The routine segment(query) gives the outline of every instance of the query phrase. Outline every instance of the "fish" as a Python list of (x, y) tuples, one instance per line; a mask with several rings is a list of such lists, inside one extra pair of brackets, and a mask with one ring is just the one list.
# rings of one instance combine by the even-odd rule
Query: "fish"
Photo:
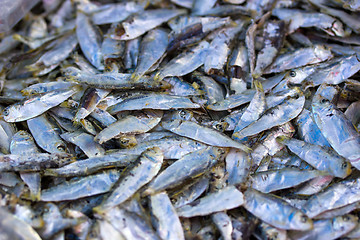
[[(295, 208), (290, 205), (285, 201), (280, 198), (273, 195), (269, 194), (262, 193), (256, 190), (250, 188), (244, 192), (244, 197), (245, 201), (243, 205), (245, 209), (264, 221), (264, 222), (269, 224), (280, 229), (289, 230), (291, 229), (294, 230), (304, 231), (313, 229), (313, 221), (306, 215), (301, 211)], [(269, 209), (266, 211), (263, 209)]]
[(103, 202), (103, 203), (95, 208), (94, 211), (101, 212), (109, 208), (112, 208), (122, 203), (128, 199), (138, 190), (144, 185), (153, 179), (159, 171), (161, 167), (163, 160), (163, 155), (159, 147), (154, 147), (148, 149), (144, 151), (137, 161), (134, 162), (132, 168), (127, 168), (130, 174), (123, 173), (122, 176), (116, 184), (113, 191)]
[(79, 87), (72, 87), (74, 88), (58, 90), (51, 91), (42, 95), (38, 95), (31, 98), (22, 102), (17, 103), (9, 106), (5, 108), (2, 112), (3, 117), (6, 122), (19, 122), (27, 120), (38, 116), (50, 109), (60, 104), (79, 91)]
[[(233, 186), (228, 186), (216, 192), (210, 193), (204, 197), (200, 198), (189, 204), (185, 205), (181, 207), (176, 210), (180, 217), (190, 217), (207, 215), (211, 213), (222, 211), (234, 208), (240, 206), (244, 203), (244, 199), (243, 194), (239, 191)], [(219, 203), (226, 203), (224, 205)]]
[(212, 146), (223, 147), (231, 147), (235, 148), (240, 149), (245, 152), (250, 152), (251, 150), (250, 148), (244, 145), (233, 140), (224, 134), (211, 128), (204, 127), (200, 125), (190, 121), (184, 121), (177, 119), (170, 122), (161, 122), (161, 126), (168, 130), (181, 136), (184, 136), (204, 143)]
[(110, 170), (102, 173), (91, 175), (83, 178), (71, 180), (46, 189), (42, 190), (40, 200), (48, 202), (56, 202), (68, 200), (72, 200), (95, 195), (108, 192), (113, 186), (120, 176), (120, 172), (116, 170)]

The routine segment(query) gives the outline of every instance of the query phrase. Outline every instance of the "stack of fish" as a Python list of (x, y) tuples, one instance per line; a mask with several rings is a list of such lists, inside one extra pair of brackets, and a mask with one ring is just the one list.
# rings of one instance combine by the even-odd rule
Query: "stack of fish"
[(129, 1), (43, 0), (12, 31), (2, 35), (0, 46), (1, 118), (0, 123), (0, 239), (222, 239), (359, 239), (360, 171), (360, 3), (356, 0), (170, 0)]

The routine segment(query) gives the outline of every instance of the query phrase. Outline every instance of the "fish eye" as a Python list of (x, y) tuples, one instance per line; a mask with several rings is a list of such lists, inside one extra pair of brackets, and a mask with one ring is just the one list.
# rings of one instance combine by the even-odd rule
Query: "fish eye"
[(346, 215), (342, 217), (343, 221), (345, 221), (346, 222), (350, 220), (350, 217)]
[(225, 152), (223, 149), (219, 148), (218, 151), (220, 154), (224, 154)]
[(273, 236), (269, 236), (268, 239), (270, 240), (274, 240), (278, 239), (278, 234), (276, 233), (274, 233)]
[(215, 127), (217, 130), (221, 131), (225, 130), (224, 129), (222, 125), (223, 124), (216, 124)]
[(127, 139), (122, 139), (121, 138), (120, 143), (125, 145), (125, 144), (129, 143), (129, 140)]
[(61, 151), (65, 152), (66, 149), (64, 145), (58, 145), (57, 148), (60, 152)]
[(5, 108), (3, 111), (3, 115), (6, 116), (8, 116), (10, 112), (8, 108)]
[(296, 72), (294, 71), (290, 71), (289, 75), (291, 76), (289, 77), (296, 77)]
[(306, 215), (302, 215), (300, 219), (300, 220), (302, 223), (306, 223), (308, 221), (308, 217)]
[(296, 100), (297, 99), (300, 97), (300, 94), (297, 94), (294, 96)]
[(179, 113), (181, 117), (185, 117), (186, 116), (186, 112), (183, 110), (182, 109)]
[(320, 102), (324, 104), (325, 103), (327, 102), (327, 99), (323, 98), (323, 100), (322, 98)]
[(346, 162), (344, 162), (341, 167), (344, 169), (348, 167), (348, 163)]

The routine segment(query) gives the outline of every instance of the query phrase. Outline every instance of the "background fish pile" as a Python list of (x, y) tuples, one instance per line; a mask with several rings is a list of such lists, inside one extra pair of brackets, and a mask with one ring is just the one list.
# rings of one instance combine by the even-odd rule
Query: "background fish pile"
[(0, 67), (2, 119), (0, 123), (0, 239), (282, 239), (360, 239), (359, 211), (360, 207), (360, 93), (360, 2), (355, 0), (311, 0), (307, 1), (273, 0), (175, 0), (131, 1), (43, 0), (10, 32), (2, 35), (0, 46)]

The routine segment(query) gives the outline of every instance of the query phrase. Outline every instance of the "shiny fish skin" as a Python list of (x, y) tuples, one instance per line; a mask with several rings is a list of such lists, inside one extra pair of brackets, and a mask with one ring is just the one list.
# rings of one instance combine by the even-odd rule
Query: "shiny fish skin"
[(264, 73), (268, 74), (271, 73), (281, 72), (287, 70), (301, 67), (309, 64), (313, 64), (317, 63), (322, 62), (329, 59), (333, 57), (331, 51), (320, 45), (316, 45), (312, 47), (299, 49), (293, 52), (287, 53), (279, 56), (275, 61), (275, 62), (270, 65)]
[(287, 240), (287, 231), (280, 229), (274, 227), (266, 223), (263, 222), (259, 225), (258, 225), (256, 230), (254, 234), (258, 239), (270, 239), (283, 240)]
[(276, 141), (277, 136), (288, 136), (290, 137), (294, 135), (295, 129), (292, 124), (289, 122), (288, 123), (281, 125), (280, 126), (276, 128), (267, 135), (262, 142), (260, 142), (253, 147), (253, 151), (251, 154), (252, 161), (251, 163), (251, 167), (255, 169), (260, 166), (261, 163), (263, 159), (269, 156), (273, 156), (284, 148), (284, 145), (281, 144)]
[(69, 155), (65, 154), (57, 154), (37, 153), (39, 154), (34, 154), (23, 156), (25, 155), (6, 155), (0, 156), (0, 171), (30, 171), (30, 172), (43, 170), (44, 169), (54, 167), (60, 167), (65, 165), (71, 162), (72, 160)]
[(119, 113), (117, 112), (128, 110), (156, 109), (163, 110), (177, 109), (186, 108), (200, 108), (200, 105), (192, 102), (189, 98), (170, 95), (164, 94), (149, 94), (145, 95), (141, 95), (130, 97), (119, 103), (107, 109), (112, 114)]
[[(20, 131), (13, 135), (10, 146), (10, 150), (11, 154), (25, 155), (30, 154), (28, 155), (35, 154), (40, 153), (40, 152), (37, 146), (34, 141), (33, 137), (27, 132), (23, 130), (20, 130)], [(35, 199), (39, 199), (41, 188), (41, 177), (39, 173), (35, 173), (23, 172), (20, 175), (21, 179), (27, 184), (30, 190), (31, 194), (31, 198)]]
[(251, 124), (237, 133), (232, 136), (240, 139), (247, 136), (251, 136), (278, 125), (281, 125), (291, 120), (296, 117), (301, 111), (305, 102), (305, 98), (300, 91), (298, 96), (294, 98), (291, 98), (279, 105), (273, 108), (268, 110), (255, 122)]
[(243, 129), (252, 123), (259, 119), (259, 118), (265, 111), (267, 107), (267, 105), (263, 88), (260, 82), (256, 81), (254, 81), (255, 89), (256, 87), (256, 92), (248, 107), (247, 108), (240, 118), (234, 130), (233, 134), (236, 134)]
[(163, 29), (159, 28), (151, 31), (145, 35), (141, 43), (140, 56), (138, 60), (136, 68), (131, 76), (132, 79), (137, 80), (141, 77), (158, 61), (162, 58), (168, 45), (168, 32)]
[(45, 169), (43, 173), (45, 176), (68, 177), (73, 177), (92, 174), (102, 169), (109, 168), (120, 167), (124, 167), (131, 163), (135, 161), (138, 157), (137, 155), (113, 155), (115, 156), (108, 155), (98, 157), (91, 157), (87, 159), (74, 162), (59, 168)]
[(92, 24), (91, 19), (81, 12), (78, 12), (76, 19), (76, 33), (79, 44), (84, 54), (89, 61), (95, 68), (99, 69), (103, 69), (104, 67), (101, 62), (102, 57), (101, 48), (101, 36), (98, 28)]
[(256, 78), (262, 74), (263, 70), (271, 64), (278, 53), (283, 44), (285, 35), (285, 21), (270, 21), (264, 24), (263, 35), (264, 41), (262, 49), (258, 53), (256, 61), (256, 65), (252, 74)]
[(360, 169), (360, 134), (356, 130), (350, 120), (346, 118), (345, 114), (338, 109), (328, 100), (322, 97), (321, 96), (319, 91), (313, 99), (312, 104), (312, 110), (315, 122), (321, 131), (322, 129), (322, 133), (329, 143), (334, 149), (338, 154), (348, 159), (353, 166)]
[[(150, 181), (156, 176), (160, 169), (163, 161), (163, 155), (161, 151), (157, 146), (152, 148), (148, 149), (142, 153), (138, 160), (134, 162), (133, 167), (126, 170), (122, 175), (123, 175), (116, 184), (113, 192), (106, 198), (101, 205), (95, 208), (95, 211), (102, 211), (106, 209), (114, 207), (120, 204), (128, 199), (138, 190), (144, 185)], [(124, 174), (129, 173), (126, 175)]]
[(167, 137), (144, 142), (137, 144), (134, 148), (124, 149), (118, 150), (111, 154), (120, 154), (139, 155), (148, 148), (155, 147), (159, 147), (162, 151), (164, 155), (164, 159), (178, 159), (189, 153), (202, 149), (206, 148), (207, 145), (194, 141), (190, 139), (178, 136), (172, 137)]
[(41, 115), (31, 119), (27, 121), (28, 127), (34, 138), (37, 144), (44, 150), (50, 153), (63, 153), (67, 152), (66, 144), (60, 137), (59, 133), (60, 129), (54, 124), (50, 121), (46, 115)]
[(268, 195), (257, 191), (252, 189), (248, 189), (244, 194), (245, 201), (244, 208), (265, 222), (280, 229), (291, 230), (289, 229), (303, 231), (313, 229), (313, 221), (310, 219), (303, 213), (299, 210), (291, 206), (286, 202), (280, 198), (273, 195)]
[(100, 73), (94, 74), (82, 71), (74, 67), (69, 67), (63, 70), (66, 79), (70, 81), (74, 81), (80, 83), (84, 83), (88, 85), (96, 88), (113, 89), (121, 89), (125, 90), (134, 89), (158, 89), (167, 88), (164, 82), (161, 82), (152, 78), (145, 76), (141, 78), (136, 81), (131, 81), (131, 73), (116, 73), (110, 72)]
[(119, 36), (117, 35), (110, 36), (115, 39), (122, 40), (129, 40), (134, 39), (148, 31), (177, 16), (186, 13), (182, 10), (160, 9), (155, 10), (147, 10), (137, 15), (130, 20), (121, 23), (124, 30), (124, 34)]
[(80, 90), (75, 87), (68, 90), (55, 90), (38, 96), (34, 96), (34, 97), (21, 103), (15, 104), (8, 107), (3, 110), (4, 120), (8, 122), (18, 122), (30, 119), (40, 115), (51, 108), (58, 105), (70, 97), (74, 94)]
[(334, 178), (334, 177), (330, 175), (326, 175), (324, 176), (320, 176), (313, 179), (308, 182), (304, 185), (302, 186), (294, 192), (295, 194), (305, 196), (310, 196), (320, 192), (330, 185), (328, 184), (330, 184)]
[(170, 61), (155, 75), (155, 79), (160, 80), (166, 77), (173, 76), (182, 76), (195, 70), (204, 64), (204, 61), (209, 47), (209, 43), (205, 41), (202, 41), (189, 52), (185, 52), (181, 54), (174, 58)]
[(332, 149), (308, 143), (295, 139), (291, 139), (284, 137), (278, 137), (277, 140), (281, 143), (287, 146), (290, 150), (315, 168), (321, 171), (326, 171), (335, 177), (344, 178), (351, 174), (351, 165), (347, 161), (347, 160), (339, 155), (334, 151)]
[(81, 100), (78, 108), (73, 120), (76, 123), (78, 123), (93, 112), (100, 101), (107, 96), (110, 92), (110, 90), (88, 88), (84, 93), (84, 94)]
[[(360, 26), (358, 22), (360, 7), (355, 0), (154, 0), (104, 1), (82, 0), (27, 0), (37, 2), (33, 9), (9, 30), (0, 34), (0, 216), (3, 208), (9, 214), (0, 223), (0, 238), (29, 239), (54, 239), (105, 240), (224, 239), (294, 240), (301, 239), (360, 239), (360, 171), (360, 134)], [(0, 26), (9, 19), (0, 15)]]
[(251, 101), (256, 92), (253, 90), (248, 90), (241, 93), (231, 95), (223, 100), (207, 106), (208, 109), (215, 111), (221, 111), (228, 110), (234, 108), (235, 108)]
[(323, 191), (312, 196), (304, 205), (302, 209), (307, 216), (313, 218), (326, 211), (342, 207), (353, 203), (359, 201), (360, 197), (358, 193), (360, 188), (358, 179), (347, 179), (332, 185)]
[(112, 170), (93, 175), (63, 183), (47, 189), (41, 191), (41, 201), (50, 201), (55, 202), (67, 200), (72, 200), (108, 192), (119, 178), (120, 174), (119, 170)]
[(217, 213), (216, 213), (211, 216), (214, 223), (218, 228), (224, 240), (231, 240), (232, 238), (232, 234), (233, 228), (232, 224), (231, 219), (225, 212), (219, 212)]
[(290, 231), (289, 235), (290, 239), (298, 239), (300, 240), (311, 239), (328, 240), (337, 239), (353, 230), (357, 224), (357, 217), (350, 215), (345, 215), (333, 219), (319, 220), (314, 221), (314, 229), (309, 231), (295, 232)]
[(243, 28), (244, 22), (236, 22), (234, 23), (238, 26), (225, 28), (219, 31), (215, 37), (211, 42), (208, 49), (204, 63), (204, 68), (205, 72), (209, 74), (211, 72), (220, 71), (222, 70), (230, 52), (229, 46), (235, 37)]
[(279, 170), (273, 170), (257, 172), (253, 175), (251, 177), (252, 184), (251, 185), (252, 188), (264, 193), (267, 193), (296, 186), (302, 183), (310, 180), (314, 178), (325, 174), (321, 172), (316, 170), (304, 170), (293, 168), (295, 169), (289, 168), (283, 168)]
[(196, 200), (189, 204), (176, 209), (179, 216), (189, 218), (189, 217), (209, 215), (211, 213), (235, 208), (242, 205), (244, 202), (244, 198), (242, 193), (233, 186), (229, 186), (222, 189), (217, 192), (209, 193), (204, 197)]
[(247, 180), (250, 169), (249, 167), (251, 163), (252, 159), (251, 160), (251, 155), (239, 150), (235, 149), (231, 149), (228, 154), (227, 154), (225, 159), (226, 165), (226, 171), (228, 172), (228, 176), (227, 183), (231, 185), (240, 184), (238, 183), (243, 183)]
[(359, 55), (352, 54), (354, 55), (346, 56), (336, 59), (335, 58), (329, 66), (319, 67), (319, 69), (306, 78), (305, 84), (308, 86), (317, 86), (323, 83), (332, 84), (338, 84), (342, 82), (346, 79), (350, 77), (360, 70), (360, 60)]
[(103, 218), (107, 221), (112, 224), (113, 227), (121, 233), (124, 237), (124, 239), (140, 239), (157, 240), (161, 239), (156, 233), (150, 225), (140, 216), (135, 213), (130, 212), (124, 209), (116, 207), (109, 211), (105, 212)]
[(209, 180), (205, 177), (200, 177), (199, 179), (195, 180), (195, 182), (191, 184), (191, 185), (184, 188), (179, 192), (175, 192), (171, 197), (173, 204), (175, 208), (178, 208), (184, 205), (191, 203), (201, 195), (202, 195), (204, 191), (208, 188), (209, 184)]
[(204, 127), (200, 125), (190, 121), (183, 121), (178, 119), (170, 122), (161, 122), (161, 126), (168, 130), (177, 134), (183, 136), (199, 141), (212, 146), (225, 147), (231, 147), (241, 149), (242, 151), (249, 152), (252, 150), (241, 143), (236, 142), (222, 133), (211, 128)]
[(68, 132), (60, 135), (62, 139), (63, 139), (68, 142), (70, 142), (79, 147), (89, 158), (92, 157), (99, 157), (104, 155), (105, 151), (99, 144), (94, 141), (94, 137), (91, 135), (81, 131), (77, 131), (75, 132), (71, 132), (73, 133)]
[(327, 15), (322, 13), (310, 12), (306, 12), (301, 10), (293, 9), (278, 8), (271, 12), (273, 15), (283, 20), (291, 21), (289, 27), (290, 34), (300, 27), (306, 28), (309, 27), (315, 27), (319, 28), (324, 31), (328, 34), (332, 36), (339, 36), (344, 37), (344, 33), (343, 24), (338, 20)]
[(66, 89), (75, 86), (75, 84), (74, 83), (59, 81), (55, 82), (51, 82), (41, 83), (34, 84), (28, 87), (21, 90), (21, 93), (24, 95), (29, 96), (31, 95), (44, 93), (60, 89)]
[(156, 219), (156, 224), (153, 224), (156, 226), (157, 232), (161, 239), (167, 239), (172, 240), (170, 239), (178, 240), (185, 239), (181, 223), (174, 207), (173, 207), (169, 198), (165, 192), (163, 192), (150, 196), (150, 204), (152, 212)]
[(124, 2), (126, 3), (108, 4), (104, 5), (95, 10), (91, 17), (92, 22), (97, 25), (107, 24), (120, 22), (124, 20), (132, 14), (143, 10), (143, 6), (141, 4), (137, 4), (133, 2)]
[(327, 141), (322, 134), (320, 130), (317, 126), (310, 111), (306, 109), (303, 109), (303, 110), (300, 114), (295, 120), (297, 127), (298, 134), (300, 139), (312, 144), (328, 147), (330, 147), (330, 145)]
[(122, 135), (139, 134), (147, 132), (156, 126), (161, 120), (163, 114), (162, 111), (153, 111), (149, 110), (141, 114), (135, 115), (130, 115), (121, 119), (114, 123), (110, 125), (95, 136), (95, 140), (101, 144), (117, 136)]
[[(224, 149), (212, 147), (207, 147), (207, 148), (192, 152), (184, 156), (171, 165), (163, 171), (149, 184), (147, 189), (145, 190), (144, 194), (151, 194), (174, 187), (180, 184), (185, 180), (202, 174), (207, 171), (219, 161), (223, 158), (226, 153)], [(196, 161), (193, 160), (196, 159)]]
[(40, 153), (37, 146), (34, 141), (33, 137), (26, 131), (22, 130), (20, 130), (15, 134), (13, 135), (10, 146), (10, 153), (13, 154), (27, 154)]
[(204, 92), (205, 90), (205, 94), (208, 100), (207, 104), (213, 104), (224, 99), (224, 92), (223, 88), (220, 84), (210, 77), (206, 76), (203, 76), (199, 74), (194, 76), (196, 80), (197, 80), (201, 82), (203, 86), (201, 88)]

